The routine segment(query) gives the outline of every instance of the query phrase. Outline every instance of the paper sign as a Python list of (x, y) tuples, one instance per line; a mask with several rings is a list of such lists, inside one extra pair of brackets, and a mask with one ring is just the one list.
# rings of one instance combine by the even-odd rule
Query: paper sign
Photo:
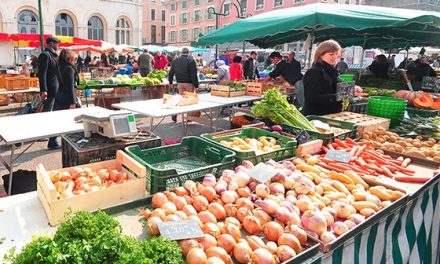
[(325, 159), (333, 160), (345, 163), (348, 163), (353, 156), (353, 154), (349, 152), (334, 150), (328, 150), (330, 151), (326, 154)]
[(175, 221), (158, 223), (158, 227), (161, 235), (162, 236), (171, 240), (178, 240), (204, 237), (204, 234), (199, 226), (195, 220), (191, 219), (192, 220)]
[(272, 166), (267, 165), (263, 163), (259, 163), (252, 169), (247, 172), (248, 175), (253, 178), (262, 183), (265, 183), (278, 173), (278, 170), (273, 168)]
[(337, 84), (336, 93), (336, 101), (341, 101), (345, 99), (350, 99), (354, 97), (355, 83), (356, 82), (341, 82)]
[(432, 91), (437, 92), (440, 90), (440, 79), (436, 77), (432, 77), (426, 76), (422, 78), (424, 79), (423, 80), (422, 83), (421, 88), (424, 89)]
[(303, 128), (296, 136), (296, 140), (298, 144), (299, 145), (303, 144), (309, 141), (310, 137), (310, 136)]

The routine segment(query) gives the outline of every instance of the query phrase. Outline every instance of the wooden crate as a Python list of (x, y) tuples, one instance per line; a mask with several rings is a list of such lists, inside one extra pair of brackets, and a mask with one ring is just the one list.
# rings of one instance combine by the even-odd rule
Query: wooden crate
[(39, 85), (39, 79), (36, 77), (30, 77), (29, 80), (29, 87), (37, 87), (38, 89)]
[(237, 91), (231, 91), (231, 89), (229, 86), (223, 85), (210, 85), (211, 93), (211, 95), (216, 96), (227, 97), (231, 97), (242, 96), (246, 94), (246, 89), (244, 88), (243, 90)]
[(119, 103), (121, 102), (121, 98), (114, 96), (96, 96), (94, 101), (94, 105), (97, 106), (98, 106), (112, 110), (117, 110), (110, 105), (114, 104)]
[(9, 105), (10, 100), (8, 96), (9, 95), (0, 95), (0, 106), (5, 106)]
[[(115, 158), (117, 159), (83, 165), (78, 167), (88, 167), (95, 171), (105, 167), (110, 168), (115, 168), (126, 172), (130, 181), (97, 191), (91, 192), (81, 195), (77, 195), (67, 198), (58, 199), (56, 189), (49, 176), (51, 172), (47, 172), (41, 163), (36, 168), (37, 174), (37, 190), (39, 199), (42, 204), (47, 215), (51, 226), (54, 226), (66, 221), (65, 212), (69, 210), (73, 213), (80, 211), (88, 211), (92, 212), (97, 210), (112, 207), (121, 204), (145, 198), (146, 196), (146, 167), (140, 164), (122, 151), (118, 151)], [(67, 171), (71, 168), (59, 169), (59, 171)]]
[(263, 83), (257, 82), (248, 82), (246, 85), (246, 95), (253, 96), (260, 96), (263, 94), (264, 90), (263, 85), (264, 87)]
[(26, 77), (19, 76), (15, 77), (5, 77), (5, 88), (8, 90), (20, 90), (29, 89), (29, 77)]
[(390, 125), (391, 120), (389, 119), (362, 114), (350, 112), (340, 112), (342, 113), (337, 113), (324, 116), (327, 117), (343, 121), (354, 123), (357, 125), (357, 131), (356, 136), (361, 137), (364, 133), (369, 132), (374, 132), (377, 128), (382, 127), (388, 130)]

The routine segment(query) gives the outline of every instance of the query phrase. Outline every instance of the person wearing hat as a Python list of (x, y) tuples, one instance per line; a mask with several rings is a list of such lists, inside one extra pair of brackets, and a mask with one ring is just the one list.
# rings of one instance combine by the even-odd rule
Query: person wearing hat
[(138, 59), (138, 63), (140, 70), (140, 74), (142, 77), (146, 77), (151, 70), (153, 60), (153, 56), (150, 54), (149, 53), (147, 49), (144, 49), (143, 53), (139, 55)]
[[(57, 60), (57, 53), (56, 53), (59, 41), (58, 39), (53, 37), (46, 38), (46, 47), (44, 51), (39, 55), (38, 60), (38, 76), (40, 88), (40, 94), (41, 98), (44, 102), (43, 111), (45, 112), (54, 110), (53, 109), (56, 95), (58, 91), (59, 87), (59, 72)], [(55, 137), (49, 138), (47, 147), (50, 149), (55, 149), (60, 147)]]
[[(196, 62), (191, 58), (189, 58), (189, 48), (182, 48), (180, 57), (172, 61), (171, 66), (168, 77), (170, 90), (173, 86), (174, 75), (176, 78), (178, 91), (182, 96), (185, 91), (189, 92), (193, 92), (198, 89), (199, 84), (198, 82), (197, 69)], [(172, 118), (174, 122), (178, 121), (174, 115)]]
[(281, 76), (282, 78), (290, 84), (293, 85), (298, 81), (302, 79), (303, 76), (300, 70), (299, 70), (282, 58), (282, 56), (279, 52), (275, 51), (269, 55), (271, 62), (275, 65), (275, 69), (269, 73), (269, 75), (264, 78), (262, 82), (266, 82), (270, 80), (270, 79), (274, 79)]

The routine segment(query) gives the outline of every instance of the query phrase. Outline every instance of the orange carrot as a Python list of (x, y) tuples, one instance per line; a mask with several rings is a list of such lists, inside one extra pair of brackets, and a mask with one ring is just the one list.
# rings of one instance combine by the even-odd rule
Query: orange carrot
[(432, 177), (424, 177), (406, 176), (396, 176), (395, 179), (396, 181), (405, 182), (420, 183), (424, 183), (432, 179), (430, 178)]
[(322, 146), (321, 149), (324, 153), (326, 153), (330, 150), (324, 146)]
[(364, 145), (360, 147), (355, 154), (356, 157), (359, 157), (362, 153), (367, 147), (367, 145)]
[(359, 146), (361, 145), (357, 142), (356, 142), (350, 138), (346, 138), (345, 141), (346, 144), (351, 145)]
[(383, 174), (388, 177), (394, 178), (394, 176), (392, 172), (387, 168), (389, 167), (383, 166), (380, 168), (383, 170)]
[(334, 143), (335, 143), (340, 146), (344, 148), (350, 148), (346, 143), (336, 138), (334, 139)]

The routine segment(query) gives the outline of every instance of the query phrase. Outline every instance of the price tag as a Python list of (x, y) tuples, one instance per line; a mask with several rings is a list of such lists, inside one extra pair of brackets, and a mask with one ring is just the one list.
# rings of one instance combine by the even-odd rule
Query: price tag
[(248, 175), (253, 178), (262, 183), (265, 183), (278, 173), (278, 170), (273, 168), (272, 166), (267, 165), (263, 163), (259, 163), (252, 169), (247, 172)]
[(201, 229), (195, 220), (191, 219), (192, 220), (175, 221), (158, 223), (158, 227), (161, 235), (162, 236), (171, 240), (178, 240), (205, 237)]
[(424, 89), (432, 91), (437, 92), (440, 90), (440, 79), (436, 77), (432, 77), (427, 76), (423, 77), (421, 88)]
[(355, 83), (353, 82), (340, 82), (337, 84), (336, 93), (336, 101), (341, 101), (345, 99), (350, 99), (354, 97), (355, 85)]
[(345, 163), (348, 163), (353, 156), (353, 154), (349, 152), (334, 150), (329, 150), (325, 157), (326, 159), (333, 160)]
[(309, 141), (310, 137), (310, 136), (303, 128), (296, 136), (296, 138), (295, 138), (298, 144), (299, 145), (303, 144)]

